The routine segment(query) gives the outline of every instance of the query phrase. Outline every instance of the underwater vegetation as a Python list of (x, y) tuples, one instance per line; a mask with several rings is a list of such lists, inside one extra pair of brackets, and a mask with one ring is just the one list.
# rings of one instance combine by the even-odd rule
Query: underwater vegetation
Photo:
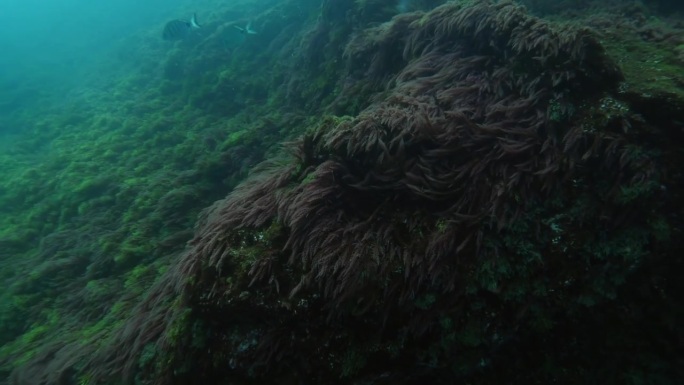
[[(106, 96), (90, 90), (87, 106), (68, 111), (43, 108), (36, 135), (24, 145), (46, 149), (39, 157), (18, 146), (5, 156), (9, 183), (1, 185), (0, 275), (10, 285), (0, 296), (0, 379), (1, 384), (531, 384), (679, 384), (684, 377), (683, 273), (684, 113), (684, 29), (681, 19), (656, 13), (665, 2), (563, 2), (546, 8), (542, 2), (486, 1), (293, 0), (273, 2), (245, 11), (241, 2), (202, 18), (202, 29), (170, 46), (145, 38), (136, 66)], [(31, 117), (20, 113), (7, 121), (28, 122)], [(59, 127), (89, 127), (68, 135)], [(257, 34), (238, 33), (248, 23)]]

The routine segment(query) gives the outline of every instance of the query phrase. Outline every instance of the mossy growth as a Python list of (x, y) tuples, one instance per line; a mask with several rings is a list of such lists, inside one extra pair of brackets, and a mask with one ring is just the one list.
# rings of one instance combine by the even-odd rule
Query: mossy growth
[[(684, 101), (684, 62), (679, 55), (678, 47), (666, 42), (647, 41), (633, 31), (621, 30), (619, 31), (607, 31), (603, 44), (608, 54), (618, 65), (625, 76), (625, 80), (620, 89), (621, 92), (637, 93), (644, 97), (667, 96), (674, 99), (678, 102)], [(658, 23), (657, 19), (653, 19)]]
[(234, 278), (239, 278), (247, 275), (255, 261), (256, 261), (266, 253), (271, 251), (271, 248), (275, 245), (274, 241), (278, 238), (282, 236), (284, 230), (281, 224), (276, 221), (272, 221), (268, 226), (260, 230), (238, 230), (236, 236), (241, 241), (231, 249), (230, 254), (234, 259), (230, 262), (239, 267), (238, 271)]

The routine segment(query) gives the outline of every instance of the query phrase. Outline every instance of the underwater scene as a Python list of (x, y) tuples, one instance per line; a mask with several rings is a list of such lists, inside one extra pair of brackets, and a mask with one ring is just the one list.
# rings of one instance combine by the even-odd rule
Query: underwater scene
[(81, 0), (3, 0), (4, 22), (0, 42), (0, 385), (297, 385), (684, 384), (684, 2), (673, 0), (163, 0), (100, 2)]

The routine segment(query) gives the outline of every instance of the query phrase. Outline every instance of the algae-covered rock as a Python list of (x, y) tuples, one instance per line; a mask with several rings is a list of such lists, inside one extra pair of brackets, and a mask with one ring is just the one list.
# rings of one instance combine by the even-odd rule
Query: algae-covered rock
[[(234, 20), (212, 23), (193, 41), (179, 42), (156, 67), (160, 77), (147, 102), (118, 101), (128, 116), (64, 119), (72, 125), (93, 123), (122, 157), (114, 172), (73, 183), (69, 172), (47, 185), (65, 193), (35, 209), (32, 219), (57, 209), (58, 230), (48, 223), (36, 231), (0, 233), (0, 252), (24, 251), (32, 237), (44, 236), (31, 277), (14, 286), (0, 315), (0, 331), (24, 334), (0, 349), (0, 372), (13, 384), (101, 383), (106, 384), (385, 384), (676, 383), (682, 376), (681, 340), (683, 248), (680, 241), (683, 225), (682, 97), (679, 23), (653, 15), (648, 7), (616, 1), (591, 8), (529, 5), (539, 18), (514, 1), (373, 1), (335, 0), (303, 2), (271, 2), (250, 19), (259, 32), (252, 45), (224, 34), (247, 21), (239, 11)], [(73, 219), (89, 215), (97, 225), (116, 224), (91, 233), (70, 227)], [(93, 173), (95, 163), (77, 162), (64, 169)], [(35, 324), (22, 329), (24, 316)], [(112, 162), (119, 158), (101, 151)]]
[[(635, 36), (613, 36), (611, 41), (587, 27), (538, 19), (513, 2), (448, 3), (429, 12), (398, 16), (385, 24), (362, 30), (349, 39), (347, 76), (359, 76), (363, 63), (373, 62), (368, 80), (378, 92), (356, 117), (324, 118), (290, 147), (290, 156), (262, 164), (248, 181), (203, 213), (189, 248), (131, 322), (146, 324), (134, 334), (125, 334), (102, 361), (110, 360), (123, 345), (143, 349), (135, 340), (143, 336), (155, 346), (155, 364), (137, 362), (135, 352), (126, 357), (128, 365), (112, 369), (125, 377), (164, 378), (170, 383), (350, 383), (620, 383), (632, 381), (674, 380), (681, 374), (672, 343), (682, 336), (675, 325), (681, 303), (674, 271), (682, 271), (681, 246), (674, 241), (682, 230), (682, 212), (677, 203), (682, 194), (681, 151), (664, 143), (674, 138), (666, 119), (677, 119), (678, 89), (634, 77), (632, 57), (619, 55), (620, 47)], [(162, 310), (153, 304), (180, 297), (179, 310)], [(664, 100), (660, 95), (671, 95), (655, 114), (647, 113), (646, 104)]]

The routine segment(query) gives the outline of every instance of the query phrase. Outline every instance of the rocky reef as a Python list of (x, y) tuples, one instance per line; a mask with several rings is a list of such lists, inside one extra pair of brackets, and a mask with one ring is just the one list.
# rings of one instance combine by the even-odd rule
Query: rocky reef
[[(40, 263), (9, 292), (29, 328), (0, 310), (1, 369), (10, 384), (451, 384), (534, 383), (675, 384), (684, 377), (681, 322), (684, 305), (683, 269), (684, 117), (684, 24), (676, 16), (657, 14), (658, 8), (618, 1), (561, 8), (505, 1), (415, 1), (345, 0), (271, 2), (251, 21), (260, 32), (250, 44), (225, 32), (244, 19), (211, 24), (194, 40), (180, 42), (165, 58), (148, 100), (128, 105), (122, 116), (135, 116), (142, 147), (169, 149), (147, 161), (137, 143), (118, 162), (141, 161), (124, 184), (120, 178), (126, 167), (68, 188), (58, 227), (0, 233), (0, 250), (9, 255), (36, 255)], [(100, 116), (97, 124), (113, 132), (130, 132), (130, 121)], [(143, 77), (132, 77), (126, 87), (140, 88)], [(59, 302), (53, 307), (37, 299), (39, 293)], [(165, 166), (166, 174), (153, 173), (156, 164)], [(42, 239), (38, 249), (27, 247), (34, 239)], [(100, 213), (85, 223), (82, 214)]]

